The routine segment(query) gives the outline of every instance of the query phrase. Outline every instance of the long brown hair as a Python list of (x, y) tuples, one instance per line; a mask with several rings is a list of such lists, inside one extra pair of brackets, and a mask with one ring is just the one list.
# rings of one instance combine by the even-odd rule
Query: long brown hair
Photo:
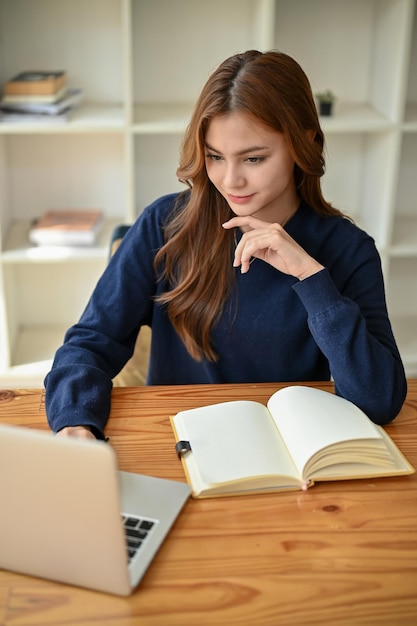
[[(271, 128), (281, 132), (286, 136), (295, 161), (294, 180), (299, 197), (321, 214), (330, 216), (342, 214), (323, 199), (319, 180), (325, 171), (324, 139), (309, 81), (299, 64), (288, 55), (275, 51), (263, 53), (253, 50), (229, 57), (214, 72), (203, 87), (190, 122), (183, 139), (177, 176), (188, 188), (187, 195), (180, 195), (178, 209), (166, 227), (165, 244), (156, 255), (155, 264), (171, 287), (156, 300), (167, 306), (169, 318), (193, 358), (216, 360), (216, 354), (211, 341), (211, 332), (222, 311), (233, 284), (234, 271), (232, 267), (233, 249), (232, 232), (222, 229), (221, 224), (234, 216), (230, 207), (208, 178), (205, 167), (205, 136), (209, 122), (216, 116), (237, 110), (246, 112)], [(307, 140), (307, 130), (314, 139)]]

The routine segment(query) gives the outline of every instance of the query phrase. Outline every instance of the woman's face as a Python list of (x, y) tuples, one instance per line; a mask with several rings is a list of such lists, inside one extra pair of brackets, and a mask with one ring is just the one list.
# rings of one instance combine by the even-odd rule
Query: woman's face
[(298, 203), (294, 180), (294, 161), (284, 134), (264, 125), (248, 114), (237, 110), (228, 114), (215, 117), (210, 122), (207, 129), (205, 141), (206, 169), (209, 179), (227, 201), (233, 212), (239, 216), (255, 216), (268, 222), (278, 222), (283, 220), (290, 211), (295, 211)]

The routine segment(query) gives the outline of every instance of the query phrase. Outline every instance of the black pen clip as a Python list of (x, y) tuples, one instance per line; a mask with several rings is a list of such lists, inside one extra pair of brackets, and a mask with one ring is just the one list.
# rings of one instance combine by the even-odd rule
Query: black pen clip
[(177, 442), (175, 446), (175, 450), (180, 461), (182, 457), (186, 453), (191, 451), (191, 445), (189, 441), (182, 440), (178, 442)]

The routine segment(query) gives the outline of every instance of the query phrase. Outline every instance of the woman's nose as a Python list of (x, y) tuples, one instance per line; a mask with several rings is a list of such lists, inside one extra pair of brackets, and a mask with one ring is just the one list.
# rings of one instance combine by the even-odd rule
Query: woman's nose
[(238, 166), (233, 164), (229, 164), (226, 169), (224, 180), (224, 186), (229, 189), (233, 189), (238, 187), (242, 187), (245, 181), (241, 171)]

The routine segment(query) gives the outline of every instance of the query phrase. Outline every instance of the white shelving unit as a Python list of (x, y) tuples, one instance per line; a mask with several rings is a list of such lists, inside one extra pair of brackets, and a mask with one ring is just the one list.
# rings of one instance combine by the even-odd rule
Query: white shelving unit
[[(390, 315), (409, 377), (417, 375), (417, 210), (415, 179), (417, 172), (417, 13), (412, 0), (156, 0), (0, 0), (0, 84), (24, 69), (66, 69), (70, 85), (84, 88), (85, 100), (67, 125), (0, 124), (0, 386), (40, 386), (66, 328), (77, 320), (107, 260), (109, 236), (114, 223), (132, 222), (148, 202), (165, 193), (182, 189), (175, 176), (180, 141), (196, 97), (211, 71), (228, 55), (250, 48), (276, 48), (295, 56), (310, 78), (314, 91), (330, 88), (338, 95), (334, 117), (321, 120), (327, 139), (327, 171), (323, 181), (326, 197), (355, 218), (375, 239), (383, 261)], [(29, 222), (47, 208), (100, 207), (106, 214), (106, 225), (96, 246), (86, 249), (47, 249), (30, 246), (27, 237)]]

